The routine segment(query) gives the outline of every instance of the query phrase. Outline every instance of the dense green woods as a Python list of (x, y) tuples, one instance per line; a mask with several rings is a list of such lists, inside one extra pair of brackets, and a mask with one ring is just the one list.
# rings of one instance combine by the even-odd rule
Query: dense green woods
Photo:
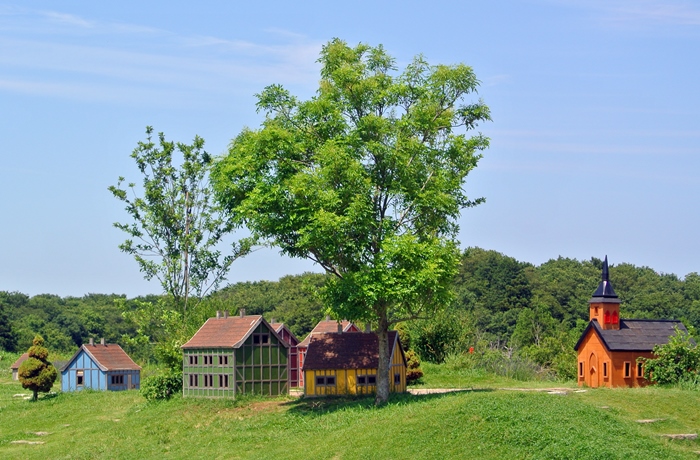
[[(423, 360), (457, 362), (469, 365), (469, 361), (518, 360), (563, 378), (573, 377), (575, 355), (572, 348), (588, 318), (587, 302), (599, 282), (602, 264), (600, 259), (581, 261), (561, 257), (537, 266), (491, 251), (471, 247), (463, 252), (459, 273), (454, 282), (455, 299), (449, 307), (432, 318), (401, 324), (402, 337), (409, 347), (417, 351)], [(0, 346), (9, 351), (25, 351), (36, 334), (44, 336), (48, 349), (67, 356), (90, 337), (103, 337), (109, 342), (119, 343), (140, 362), (157, 361), (151, 344), (124, 340), (137, 335), (137, 326), (127, 318), (144, 302), (157, 303), (159, 296), (128, 299), (119, 295), (88, 294), (82, 297), (66, 297), (44, 294), (31, 297), (17, 292), (0, 292)], [(304, 337), (326, 313), (314, 292), (323, 284), (324, 275), (307, 273), (302, 275), (286, 276), (277, 281), (246, 282), (229, 285), (203, 300), (189, 328), (194, 330), (217, 310), (227, 309), (236, 315), (239, 308), (246, 308), (247, 314), (264, 314), (266, 318), (286, 323), (297, 336)], [(700, 275), (692, 273), (681, 279), (672, 274), (659, 274), (650, 268), (623, 263), (611, 267), (610, 276), (616, 291), (622, 300), (622, 317), (682, 319), (691, 331), (700, 326)]]

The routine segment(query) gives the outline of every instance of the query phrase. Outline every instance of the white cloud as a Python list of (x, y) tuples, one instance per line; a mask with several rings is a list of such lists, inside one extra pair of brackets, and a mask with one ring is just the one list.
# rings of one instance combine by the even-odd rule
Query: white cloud
[(184, 93), (189, 93), (188, 101), (194, 91), (204, 95), (227, 94), (245, 88), (250, 94), (273, 82), (287, 85), (316, 86), (318, 70), (315, 62), (322, 43), (294, 34), (284, 34), (274, 30), (270, 43), (257, 43), (245, 40), (208, 36), (183, 35), (135, 24), (103, 23), (60, 12), (17, 10), (0, 10), (0, 88), (5, 91), (58, 96), (66, 98), (76, 97), (75, 88), (87, 87), (95, 90), (80, 92), (82, 100), (92, 94), (99, 100), (113, 100), (109, 94), (136, 94), (158, 87), (157, 93), (168, 94), (177, 99)]
[(643, 26), (666, 25), (686, 25), (693, 26), (700, 25), (700, 8), (697, 3), (683, 0), (549, 0), (548, 3), (570, 6), (585, 10), (591, 10), (597, 12), (597, 17), (606, 24), (620, 26)]
[(44, 16), (50, 21), (55, 23), (62, 24), (70, 26), (77, 26), (81, 28), (94, 28), (95, 24), (92, 22), (79, 17), (74, 15), (50, 11), (40, 13)]

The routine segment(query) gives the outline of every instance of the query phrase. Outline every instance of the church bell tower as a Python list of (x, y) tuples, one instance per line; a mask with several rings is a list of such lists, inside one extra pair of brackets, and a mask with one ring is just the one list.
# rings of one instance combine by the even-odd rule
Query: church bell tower
[(606, 255), (603, 265), (601, 281), (597, 289), (589, 301), (589, 320), (597, 320), (598, 324), (604, 329), (612, 329), (619, 330), (620, 326), (619, 313), (621, 301), (615, 292), (609, 279), (609, 272), (607, 256)]

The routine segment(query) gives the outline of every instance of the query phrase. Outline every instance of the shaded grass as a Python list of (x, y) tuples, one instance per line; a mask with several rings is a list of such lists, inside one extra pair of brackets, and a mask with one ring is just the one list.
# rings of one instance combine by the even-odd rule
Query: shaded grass
[[(5, 458), (228, 458), (239, 459), (275, 458), (286, 459), (319, 458), (363, 459), (382, 458), (460, 458), (499, 459), (503, 458), (614, 459), (698, 458), (692, 451), (700, 449), (698, 441), (667, 441), (658, 435), (665, 432), (697, 432), (699, 424), (700, 392), (656, 388), (613, 390), (602, 389), (564, 395), (552, 395), (541, 392), (500, 391), (469, 391), (449, 394), (417, 396), (397, 395), (385, 407), (375, 408), (371, 398), (289, 399), (244, 398), (236, 400), (191, 399), (175, 398), (171, 401), (148, 403), (136, 392), (82, 392), (31, 402), (11, 398), (12, 393), (22, 392), (19, 384), (6, 380), (4, 373), (0, 383), (0, 454)], [(20, 439), (45, 441), (45, 445), (13, 445), (8, 442)], [(640, 425), (633, 421), (640, 418), (666, 418), (658, 424)], [(498, 387), (509, 386), (499, 378), (491, 377)], [(52, 434), (40, 438), (32, 433), (46, 431)], [(485, 383), (489, 377), (483, 376), (472, 381)]]

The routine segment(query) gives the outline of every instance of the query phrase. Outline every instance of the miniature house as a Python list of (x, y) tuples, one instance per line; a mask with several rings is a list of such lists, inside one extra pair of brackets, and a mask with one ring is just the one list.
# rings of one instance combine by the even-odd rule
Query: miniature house
[(288, 343), (259, 315), (246, 315), (242, 308), (240, 316), (229, 316), (227, 312), (217, 312), (217, 317), (208, 319), (189, 341), (183, 345), (183, 396), (234, 397), (238, 394), (278, 395), (288, 393), (289, 386)]
[[(301, 343), (297, 344), (298, 358), (298, 370), (303, 368), (306, 354), (311, 338), (316, 335), (335, 332), (360, 332), (360, 329), (352, 322), (345, 320), (339, 321), (331, 320), (329, 316), (326, 316), (325, 320), (320, 321)], [(302, 371), (299, 376), (299, 386), (304, 387), (304, 374)]]
[(578, 356), (577, 371), (579, 386), (586, 385), (593, 388), (601, 386), (612, 387), (635, 387), (647, 385), (648, 381), (644, 377), (643, 364), (637, 362), (637, 358), (654, 358), (653, 350), (656, 345), (665, 345), (677, 329), (687, 334), (685, 326), (678, 320), (637, 320), (620, 318), (620, 306), (621, 302), (609, 280), (608, 262), (606, 257), (603, 265), (601, 282), (589, 302), (589, 323), (575, 347)]
[[(370, 394), (376, 392), (376, 385), (379, 359), (378, 354), (378, 336), (374, 333), (348, 333), (337, 332), (316, 334), (310, 338), (303, 369), (304, 377), (304, 390), (306, 396)], [(406, 359), (396, 331), (389, 331), (388, 342), (390, 358), (390, 392), (406, 392)]]
[(91, 338), (88, 345), (83, 344), (80, 348), (60, 370), (61, 376), (61, 391), (78, 391), (88, 388), (96, 390), (106, 390), (115, 391), (140, 388), (140, 368), (123, 350), (118, 344), (106, 344), (103, 338), (100, 344), (95, 344)]
[(28, 352), (25, 352), (13, 363), (11, 367), (12, 373), (12, 379), (15, 380), (19, 380), (18, 374), (18, 370), (22, 363), (29, 358)]
[(273, 318), (270, 323), (270, 325), (275, 331), (289, 346), (288, 364), (289, 366), (289, 384), (290, 388), (297, 388), (299, 385), (300, 371), (297, 346), (300, 342), (297, 338), (284, 323), (276, 323)]

